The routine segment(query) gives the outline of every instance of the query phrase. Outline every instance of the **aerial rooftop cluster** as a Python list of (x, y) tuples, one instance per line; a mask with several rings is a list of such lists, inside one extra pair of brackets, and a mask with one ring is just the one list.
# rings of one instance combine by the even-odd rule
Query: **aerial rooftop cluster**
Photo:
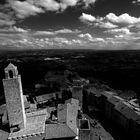
[[(86, 137), (90, 140), (90, 128), (89, 121), (82, 116), (82, 87), (76, 84), (76, 89), (78, 86), (78, 91), (73, 91), (71, 95), (67, 95), (66, 93), (62, 93), (62, 91), (54, 93), (37, 96), (33, 97), (32, 99), (27, 95), (23, 95), (22, 85), (21, 81), (21, 77), (18, 73), (17, 67), (10, 63), (4, 70), (5, 72), (5, 79), (3, 79), (4, 90), (6, 102), (6, 113), (8, 114), (8, 118), (5, 118), (5, 116), (2, 116), (3, 119), (7, 119), (9, 125), (10, 131), (8, 138), (8, 140), (17, 139), (29, 139), (33, 137), (36, 137), (44, 139), (68, 138), (76, 139)], [(77, 97), (76, 94), (78, 92), (79, 95)]]
[[(137, 137), (139, 137), (139, 132), (138, 134), (140, 123), (140, 112), (138, 104), (136, 103), (136, 99), (128, 100), (121, 98), (118, 94), (113, 91), (108, 91), (111, 89), (106, 87), (106, 91), (103, 87), (96, 84), (92, 84), (86, 79), (80, 77), (77, 73), (73, 73), (68, 70), (64, 71), (64, 75), (57, 72), (51, 72), (45, 75), (45, 81), (51, 83), (53, 88), (56, 83), (60, 85), (59, 91), (48, 92), (40, 94), (31, 95), (27, 94), (23, 94), (22, 84), (21, 77), (18, 73), (17, 67), (11, 63), (4, 69), (5, 73), (5, 77), (3, 80), (4, 91), (6, 103), (0, 106), (1, 129), (2, 129), (0, 133), (4, 140), (14, 140), (18, 139), (29, 140), (35, 139), (39, 140), (56, 139), (80, 139), (78, 140), (103, 139), (114, 140), (112, 136), (107, 132), (104, 129), (97, 121), (93, 120), (85, 114), (100, 110), (101, 114), (110, 119), (114, 122), (121, 126), (125, 131), (129, 133), (133, 140)], [(35, 87), (38, 92), (45, 85), (41, 84), (37, 84)], [(116, 117), (118, 118), (116, 121)]]

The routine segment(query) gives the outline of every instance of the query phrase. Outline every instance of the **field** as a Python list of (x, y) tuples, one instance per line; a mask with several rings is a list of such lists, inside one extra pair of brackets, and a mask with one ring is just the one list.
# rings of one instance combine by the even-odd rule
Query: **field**
[(4, 77), (4, 68), (11, 62), (18, 67), (19, 72), (22, 77), (22, 82), (24, 90), (33, 91), (36, 84), (41, 82), (44, 78), (45, 74), (49, 71), (57, 70), (58, 71), (68, 70), (78, 72), (81, 77), (88, 78), (92, 83), (96, 79), (108, 85), (112, 88), (118, 90), (134, 90), (139, 96), (140, 88), (139, 84), (140, 82), (140, 51), (103, 51), (83, 50), (30, 50), (26, 51), (1, 51), (0, 54), (0, 94), (3, 95), (3, 89), (2, 80)]

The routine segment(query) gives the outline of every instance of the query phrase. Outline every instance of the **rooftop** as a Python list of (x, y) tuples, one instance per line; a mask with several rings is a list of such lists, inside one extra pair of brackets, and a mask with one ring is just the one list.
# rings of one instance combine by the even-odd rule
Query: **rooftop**
[(43, 94), (45, 95), (41, 95), (36, 97), (36, 101), (39, 103), (40, 102), (48, 101), (49, 99), (53, 97), (53, 94)]
[(9, 65), (4, 69), (6, 70), (17, 69), (17, 67), (11, 63), (9, 63)]
[(102, 94), (104, 96), (108, 99), (109, 99), (115, 94), (113, 92), (103, 91)]
[(10, 134), (8, 139), (17, 138), (25, 138), (38, 135), (43, 135), (41, 134), (45, 133), (45, 123), (47, 115), (46, 113), (45, 115), (45, 110), (41, 110), (43, 111), (38, 111), (33, 113), (29, 113), (27, 116), (27, 119), (26, 128), (22, 129), (19, 131), (11, 133)]
[(38, 103), (41, 102), (45, 102), (53, 98), (56, 98), (56, 94), (59, 95), (57, 94), (61, 94), (61, 92), (56, 92), (54, 93), (45, 94), (38, 96), (36, 96), (36, 100)]
[(132, 119), (136, 121), (139, 121), (140, 124), (140, 116), (132, 109), (122, 102), (121, 102), (118, 104), (117, 105), (115, 108), (119, 111), (126, 117), (130, 119)]
[(120, 102), (121, 102), (121, 100), (117, 98), (114, 96), (109, 99), (107, 100), (115, 106)]
[(72, 137), (70, 138), (74, 137), (72, 138), (76, 137), (76, 134), (65, 124), (46, 124), (46, 127), (45, 136), (46, 134), (45, 138), (48, 139), (63, 138), (67, 138), (70, 137), (68, 138)]
[(79, 101), (79, 100), (72, 98), (71, 98), (67, 100), (66, 99), (65, 104), (69, 103), (73, 104), (71, 103), (76, 103), (78, 107)]

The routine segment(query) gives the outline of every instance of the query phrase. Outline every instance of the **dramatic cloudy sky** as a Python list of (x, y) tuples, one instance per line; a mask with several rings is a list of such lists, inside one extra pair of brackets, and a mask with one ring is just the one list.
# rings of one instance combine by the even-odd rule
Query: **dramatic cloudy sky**
[(120, 49), (140, 49), (140, 0), (0, 0), (0, 48), (3, 49), (17, 48), (20, 49), (43, 49), (54, 48), (91, 49), (111, 49), (115, 50)]

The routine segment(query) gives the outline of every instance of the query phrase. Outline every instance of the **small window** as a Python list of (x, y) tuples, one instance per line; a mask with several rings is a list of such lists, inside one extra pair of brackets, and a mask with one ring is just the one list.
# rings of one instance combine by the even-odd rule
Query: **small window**
[(13, 78), (13, 71), (11, 69), (9, 72), (9, 78)]

